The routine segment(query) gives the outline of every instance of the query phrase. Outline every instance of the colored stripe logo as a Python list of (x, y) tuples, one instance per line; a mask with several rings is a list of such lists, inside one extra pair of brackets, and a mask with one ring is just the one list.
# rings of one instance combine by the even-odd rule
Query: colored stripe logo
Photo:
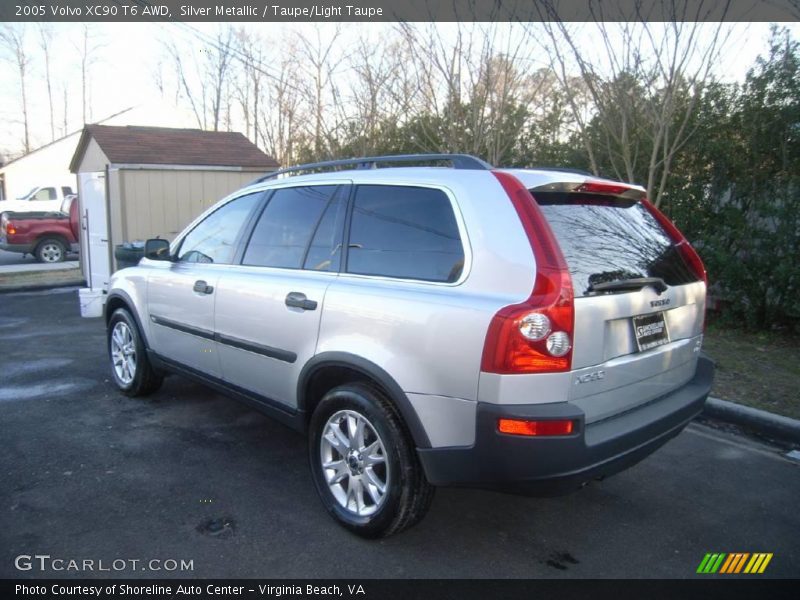
[(747, 574), (762, 574), (773, 557), (773, 553), (707, 553), (696, 570), (697, 574), (738, 574), (742, 573)]

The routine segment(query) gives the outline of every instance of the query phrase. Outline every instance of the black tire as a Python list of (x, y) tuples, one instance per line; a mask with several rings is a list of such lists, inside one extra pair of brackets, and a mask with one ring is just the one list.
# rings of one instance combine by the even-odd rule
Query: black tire
[[(147, 395), (157, 390), (163, 382), (163, 377), (154, 370), (148, 358), (143, 339), (135, 321), (128, 310), (119, 307), (112, 315), (107, 326), (107, 345), (112, 375), (114, 381), (119, 390), (125, 395), (133, 397)], [(114, 340), (115, 332), (119, 333), (122, 339), (126, 338), (125, 331), (130, 332), (130, 343), (125, 344), (126, 351), (132, 351), (135, 366), (127, 368), (120, 373), (115, 363)], [(116, 356), (119, 360), (119, 352)]]
[(37, 244), (35, 251), (35, 256), (38, 261), (44, 263), (55, 263), (64, 261), (66, 259), (67, 247), (63, 241), (57, 238), (46, 238)]
[(127, 247), (124, 245), (119, 245), (115, 247), (114, 254), (115, 258), (120, 269), (137, 266), (144, 255), (144, 247)]
[[(424, 517), (432, 502), (435, 489), (426, 479), (409, 433), (395, 407), (380, 390), (361, 382), (343, 385), (330, 390), (319, 403), (311, 418), (309, 440), (309, 458), (313, 480), (324, 506), (337, 522), (355, 534), (367, 538), (387, 537), (415, 525)], [(368, 493), (363, 496), (373, 505), (375, 512), (365, 516), (346, 508), (334, 494), (322, 465), (322, 441), (330, 419), (345, 412), (356, 414), (364, 418), (372, 429), (369, 439), (373, 441), (377, 436), (385, 451), (385, 469), (383, 473), (386, 491), (380, 504), (371, 499)], [(345, 476), (348, 491), (351, 478)], [(348, 464), (342, 455), (337, 452), (343, 463)], [(346, 483), (341, 483), (343, 491)], [(349, 500), (349, 491), (345, 492)]]

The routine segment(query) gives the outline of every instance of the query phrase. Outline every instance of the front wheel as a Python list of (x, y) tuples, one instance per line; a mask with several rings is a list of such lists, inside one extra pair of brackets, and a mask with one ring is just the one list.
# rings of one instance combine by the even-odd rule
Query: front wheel
[(309, 447), (310, 464), (315, 485), (325, 508), (341, 525), (364, 538), (385, 537), (401, 531), (419, 522), (430, 507), (435, 489), (426, 479), (406, 429), (393, 405), (379, 390), (362, 383), (338, 386), (326, 394), (313, 413), (310, 426)]
[(126, 309), (120, 308), (113, 312), (108, 325), (108, 347), (112, 373), (115, 383), (122, 393), (131, 396), (139, 396), (152, 393), (162, 385), (163, 377), (155, 372), (148, 359), (144, 343), (135, 321), (131, 315)]

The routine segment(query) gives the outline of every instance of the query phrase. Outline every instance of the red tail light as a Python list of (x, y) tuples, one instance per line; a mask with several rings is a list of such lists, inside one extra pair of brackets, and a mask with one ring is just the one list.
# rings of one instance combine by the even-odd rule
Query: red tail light
[(708, 286), (708, 280), (705, 268), (698, 254), (685, 237), (669, 219), (647, 199), (642, 199), (643, 206), (653, 215), (673, 242), (683, 258), (690, 267), (701, 280)]
[(6, 227), (6, 233), (9, 235), (14, 235), (17, 233), (16, 229), (13, 225), (9, 223)]
[[(564, 258), (547, 221), (530, 193), (516, 177), (507, 173), (494, 172), (495, 176), (503, 187), (515, 208), (531, 245), (536, 262), (536, 279), (530, 296), (525, 302), (505, 307), (494, 316), (488, 328), (483, 351), (481, 366), (482, 371), (502, 374), (569, 371), (571, 366), (574, 319), (573, 290), (570, 275)], [(523, 335), (521, 328), (524, 318), (533, 313), (544, 315), (549, 323), (550, 335), (545, 334), (535, 339)]]

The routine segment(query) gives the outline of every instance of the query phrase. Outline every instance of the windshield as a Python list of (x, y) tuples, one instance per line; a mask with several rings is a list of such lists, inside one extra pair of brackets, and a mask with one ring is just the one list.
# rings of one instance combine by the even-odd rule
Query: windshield
[(532, 192), (558, 240), (570, 271), (576, 296), (592, 295), (594, 285), (640, 278), (661, 278), (667, 286), (687, 284), (698, 280), (697, 276), (686, 264), (671, 240), (655, 219), (643, 205), (636, 201), (600, 195), (543, 192), (534, 190)]
[(39, 188), (40, 187), (33, 187), (29, 192), (24, 195), (17, 198), (19, 200), (26, 200), (30, 199), (33, 195)]

